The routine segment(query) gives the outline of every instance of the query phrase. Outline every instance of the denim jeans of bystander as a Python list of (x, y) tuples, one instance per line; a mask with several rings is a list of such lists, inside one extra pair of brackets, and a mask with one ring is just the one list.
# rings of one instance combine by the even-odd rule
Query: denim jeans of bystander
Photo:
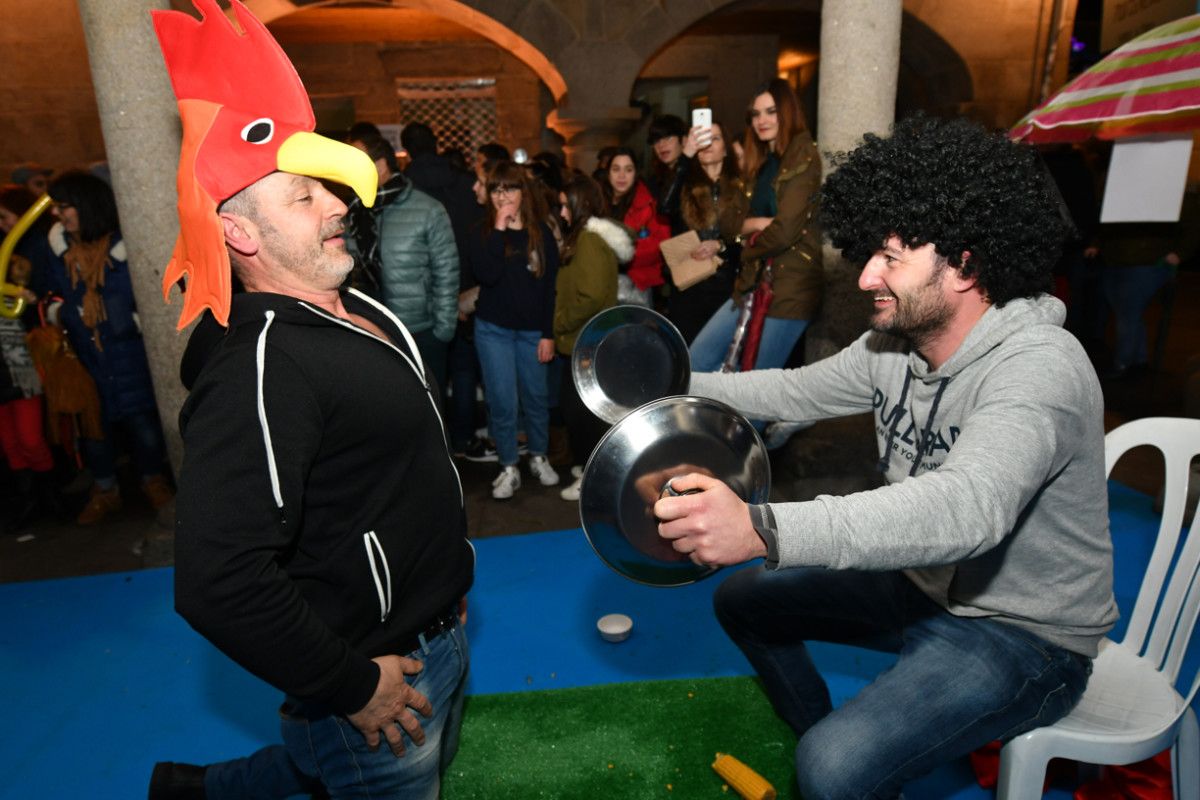
[[(733, 300), (729, 300), (716, 311), (696, 336), (689, 348), (692, 372), (714, 372), (719, 371), (725, 358), (737, 325), (739, 310)], [(754, 369), (780, 368), (785, 365), (792, 350), (808, 326), (808, 320), (787, 319), (766, 317)]]
[(475, 322), (475, 342), (483, 374), (489, 419), (489, 428), (502, 466), (517, 465), (519, 458), (517, 439), (518, 407), (523, 417), (529, 453), (543, 456), (548, 448), (547, 366), (537, 360), (537, 346), (542, 337), (540, 332), (508, 329), (477, 318)]
[(1115, 340), (1113, 360), (1114, 369), (1119, 370), (1147, 364), (1149, 360), (1145, 316), (1146, 309), (1157, 292), (1174, 277), (1174, 269), (1165, 263), (1147, 265), (1107, 268), (1104, 273), (1104, 291), (1115, 318)]
[(115, 481), (117, 453), (114, 437), (115, 428), (124, 430), (128, 435), (133, 447), (133, 453), (139, 476), (144, 478), (163, 474), (166, 459), (165, 444), (159, 419), (155, 411), (151, 410), (130, 414), (116, 421), (104, 420), (104, 438), (99, 440), (80, 438), (80, 448), (85, 464), (97, 480)]

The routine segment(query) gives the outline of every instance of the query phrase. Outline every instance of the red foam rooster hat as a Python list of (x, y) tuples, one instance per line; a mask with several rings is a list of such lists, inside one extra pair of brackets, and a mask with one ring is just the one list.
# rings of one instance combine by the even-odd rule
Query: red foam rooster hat
[(231, 290), (230, 265), (217, 205), (261, 178), (277, 170), (337, 181), (350, 186), (368, 207), (373, 204), (377, 186), (377, 171), (366, 153), (314, 133), (315, 119), (309, 98), (293, 65), (265, 27), (237, 0), (230, 0), (240, 33), (214, 0), (191, 0), (202, 19), (177, 11), (152, 11), (154, 25), (176, 95), (183, 128), (181, 153), (177, 181), (180, 233), (163, 281), (164, 299), (172, 286), (187, 274), (183, 308), (178, 325), (181, 330), (207, 307), (222, 325), (227, 325)]

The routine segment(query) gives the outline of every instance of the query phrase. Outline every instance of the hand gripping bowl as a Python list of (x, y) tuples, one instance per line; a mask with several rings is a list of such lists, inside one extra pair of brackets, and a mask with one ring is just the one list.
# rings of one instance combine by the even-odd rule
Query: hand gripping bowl
[(705, 473), (728, 484), (747, 503), (766, 503), (770, 489), (770, 466), (767, 452), (757, 432), (746, 419), (722, 403), (701, 397), (677, 396), (651, 401), (626, 415), (606, 433), (593, 452), (584, 469), (580, 497), (580, 514), (584, 532), (597, 555), (616, 572), (639, 583), (664, 587), (687, 585), (718, 571), (716, 567), (695, 564), (658, 535), (653, 507), (671, 478), (694, 472)]
[(650, 401), (686, 392), (690, 381), (690, 359), (686, 343), (676, 328), (662, 315), (642, 306), (624, 305), (603, 310), (588, 321), (578, 336), (572, 354), (572, 377), (581, 400), (597, 417), (614, 424), (632, 410)]

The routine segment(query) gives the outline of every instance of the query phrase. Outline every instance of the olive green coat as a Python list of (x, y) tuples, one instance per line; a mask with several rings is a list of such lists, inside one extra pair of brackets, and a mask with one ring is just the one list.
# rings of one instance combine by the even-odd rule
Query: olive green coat
[(584, 326), (594, 315), (607, 308), (617, 305), (617, 286), (618, 262), (627, 262), (634, 256), (634, 244), (625, 227), (609, 219), (594, 217), (587, 221), (585, 229), (581, 231), (571, 258), (559, 268), (556, 279), (556, 294), (553, 329), (556, 351), (564, 355), (571, 355), (577, 337)]
[[(808, 132), (803, 132), (792, 139), (782, 156), (780, 170), (774, 182), (778, 211), (772, 222), (758, 236), (753, 245), (747, 245), (742, 252), (742, 267), (735, 285), (735, 298), (754, 288), (767, 258), (773, 259), (772, 269), (774, 298), (768, 312), (769, 317), (792, 319), (812, 319), (820, 303), (823, 290), (822, 236), (816, 216), (818, 191), (821, 183), (821, 163), (818, 151)], [(753, 183), (748, 181), (747, 192), (752, 191)]]

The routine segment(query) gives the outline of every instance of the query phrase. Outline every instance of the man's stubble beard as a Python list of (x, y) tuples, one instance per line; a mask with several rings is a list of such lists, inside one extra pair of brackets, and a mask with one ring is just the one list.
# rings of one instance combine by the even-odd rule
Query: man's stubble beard
[(340, 287), (353, 268), (353, 259), (343, 245), (339, 254), (329, 253), (324, 244), (325, 240), (343, 227), (342, 220), (334, 220), (322, 226), (316, 246), (311, 248), (294, 246), (269, 220), (261, 219), (259, 223), (264, 245), (272, 254), (282, 270), (300, 277), (313, 288), (330, 289)]
[(897, 294), (892, 315), (887, 321), (878, 320), (878, 311), (872, 318), (870, 326), (873, 330), (906, 339), (918, 351), (942, 331), (953, 317), (953, 310), (937, 288), (941, 282), (944, 271), (949, 267), (948, 262), (940, 261), (926, 283), (916, 290), (908, 293), (903, 297)]

